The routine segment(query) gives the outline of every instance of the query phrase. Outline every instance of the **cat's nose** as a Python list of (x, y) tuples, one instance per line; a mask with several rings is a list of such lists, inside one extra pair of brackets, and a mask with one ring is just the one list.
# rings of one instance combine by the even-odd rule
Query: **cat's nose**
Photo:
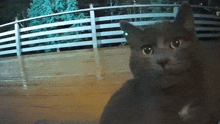
[(170, 61), (169, 60), (168, 58), (164, 59), (157, 60), (157, 64), (159, 65), (164, 69), (166, 64)]

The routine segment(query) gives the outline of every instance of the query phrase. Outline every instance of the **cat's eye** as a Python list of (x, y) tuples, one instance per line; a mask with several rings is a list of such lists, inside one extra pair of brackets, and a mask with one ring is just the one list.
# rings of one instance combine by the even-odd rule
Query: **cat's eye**
[(171, 48), (176, 49), (181, 45), (181, 40), (174, 40), (176, 41), (172, 41), (171, 44)]
[(144, 55), (145, 54), (152, 54), (153, 52), (153, 48), (150, 46), (144, 46), (142, 51)]

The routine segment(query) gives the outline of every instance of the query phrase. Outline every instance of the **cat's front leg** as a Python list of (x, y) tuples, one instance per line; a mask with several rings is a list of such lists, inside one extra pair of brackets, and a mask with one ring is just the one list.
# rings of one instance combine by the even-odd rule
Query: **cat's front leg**
[(191, 104), (192, 103), (185, 105), (178, 113), (179, 116), (181, 116), (179, 117), (183, 119), (183, 121), (191, 121), (189, 120), (193, 119), (194, 114), (192, 113), (196, 112), (194, 110), (196, 109), (190, 108)]
[(208, 107), (204, 107), (206, 106), (203, 104), (202, 104), (198, 106), (193, 105), (196, 104), (192, 102), (188, 104), (187, 104), (184, 106), (182, 108), (178, 113), (178, 116), (179, 114), (181, 120), (184, 122), (192, 124), (196, 123), (201, 124), (220, 124), (220, 122), (215, 119), (209, 115)]

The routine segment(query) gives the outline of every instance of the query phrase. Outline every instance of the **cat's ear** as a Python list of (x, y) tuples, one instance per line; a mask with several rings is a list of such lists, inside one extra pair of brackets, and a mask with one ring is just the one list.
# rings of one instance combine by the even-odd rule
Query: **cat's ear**
[(184, 1), (181, 6), (177, 14), (175, 20), (174, 18), (174, 23), (176, 23), (182, 26), (183, 26), (184, 29), (189, 32), (195, 32), (195, 26), (194, 22), (193, 11), (188, 1)]
[(140, 32), (141, 30), (141, 29), (126, 21), (121, 21), (120, 24), (121, 29), (123, 32), (123, 34), (127, 41), (129, 42), (129, 37), (131, 37), (131, 36), (136, 34)]

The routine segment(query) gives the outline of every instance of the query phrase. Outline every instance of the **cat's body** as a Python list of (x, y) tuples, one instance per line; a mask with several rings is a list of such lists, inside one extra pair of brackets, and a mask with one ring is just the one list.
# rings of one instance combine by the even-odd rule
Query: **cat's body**
[(124, 21), (120, 23), (122, 29), (125, 33), (125, 37), (130, 44), (131, 51), (130, 66), (131, 71), (134, 75), (134, 79), (127, 81), (110, 99), (104, 110), (100, 120), (100, 124), (217, 124), (220, 119), (220, 53), (220, 43), (214, 42), (210, 43), (198, 42), (195, 36), (194, 20), (190, 6), (185, 2), (181, 7), (174, 22), (164, 22), (148, 26), (143, 30)]

